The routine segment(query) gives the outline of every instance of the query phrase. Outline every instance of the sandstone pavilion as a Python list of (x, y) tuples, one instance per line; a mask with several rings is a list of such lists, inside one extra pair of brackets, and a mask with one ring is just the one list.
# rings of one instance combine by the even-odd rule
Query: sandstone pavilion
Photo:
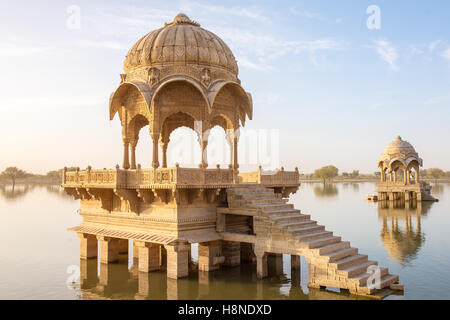
[[(309, 265), (309, 288), (335, 287), (361, 295), (373, 295), (380, 291), (401, 288), (398, 276), (392, 274), (338, 236), (287, 203), (291, 194), (296, 192), (299, 186), (299, 172), (281, 169), (274, 173), (265, 172), (260, 168), (257, 172), (239, 173), (238, 154), (239, 128), (252, 119), (253, 109), (252, 96), (244, 90), (238, 75), (238, 66), (233, 54), (224, 41), (183, 14), (178, 14), (173, 21), (139, 39), (126, 56), (120, 85), (110, 96), (109, 112), (111, 121), (117, 114), (122, 128), (123, 164), (112, 169), (63, 170), (62, 186), (67, 193), (80, 200), (81, 225), (68, 229), (80, 236), (80, 260), (97, 258), (98, 246), (101, 265), (117, 262), (119, 253), (129, 253), (128, 243), (132, 244), (133, 255), (137, 260), (139, 272), (148, 272), (165, 268), (168, 280), (188, 277), (191, 264), (191, 244), (198, 243), (198, 271), (215, 271), (223, 266), (237, 266), (243, 261), (255, 261), (258, 278), (267, 277), (267, 255), (291, 254), (291, 268), (300, 269), (300, 256), (304, 256)], [(197, 133), (202, 153), (199, 168), (167, 167), (167, 151), (171, 132), (180, 127), (189, 127)], [(229, 168), (208, 167), (206, 156), (209, 129), (216, 126), (224, 128), (231, 152)], [(151, 168), (144, 168), (137, 164), (136, 152), (140, 130), (146, 127), (153, 142), (153, 152)]]

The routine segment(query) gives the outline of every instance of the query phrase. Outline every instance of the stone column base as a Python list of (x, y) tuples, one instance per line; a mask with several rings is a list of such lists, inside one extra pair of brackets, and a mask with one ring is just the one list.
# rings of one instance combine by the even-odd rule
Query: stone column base
[(119, 240), (120, 239), (101, 236), (97, 236), (98, 241), (99, 239), (100, 251), (100, 262), (103, 263), (108, 263), (117, 262), (118, 260), (118, 254), (119, 248), (118, 246)]
[(97, 257), (98, 251), (98, 241), (95, 235), (81, 233), (77, 233), (77, 234), (80, 239), (80, 258), (84, 259), (95, 258)]
[(149, 272), (159, 270), (161, 265), (160, 260), (160, 246), (161, 245), (147, 242), (136, 241), (136, 245), (138, 248), (139, 259), (138, 264), (138, 270), (141, 272)]
[(265, 252), (255, 252), (256, 256), (257, 264), (257, 275), (258, 279), (262, 279), (268, 276), (268, 271), (267, 258), (268, 254)]
[(176, 242), (171, 244), (165, 245), (165, 247), (167, 254), (167, 277), (171, 279), (176, 279), (188, 276), (189, 272), (188, 267), (188, 253), (190, 246), (187, 242)]

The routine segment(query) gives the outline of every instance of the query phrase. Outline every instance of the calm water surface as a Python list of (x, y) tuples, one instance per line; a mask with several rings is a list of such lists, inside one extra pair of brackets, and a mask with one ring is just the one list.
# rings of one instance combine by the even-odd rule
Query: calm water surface
[[(291, 274), (289, 256), (285, 255), (282, 264), (276, 259), (269, 259), (269, 278), (262, 281), (256, 280), (256, 265), (247, 264), (210, 273), (192, 270), (189, 278), (176, 281), (167, 279), (164, 271), (146, 274), (137, 272), (132, 256), (122, 255), (118, 264), (101, 265), (95, 260), (79, 261), (79, 240), (75, 234), (65, 230), (82, 222), (80, 216), (76, 212), (80, 204), (63, 193), (58, 186), (17, 186), (13, 193), (10, 187), (0, 187), (0, 299), (219, 299), (352, 299), (359, 298), (348, 294), (307, 288), (307, 265), (303, 258), (300, 274)], [(433, 185), (433, 194), (441, 200), (436, 203), (426, 203), (418, 206), (413, 203), (409, 207), (403, 203), (387, 206), (381, 203), (369, 203), (364, 200), (365, 196), (374, 192), (375, 183), (338, 183), (325, 188), (320, 184), (305, 183), (291, 198), (291, 202), (305, 213), (311, 214), (312, 218), (359, 249), (361, 253), (368, 254), (370, 259), (379, 261), (379, 265), (389, 267), (391, 273), (399, 274), (401, 282), (405, 284), (405, 295), (391, 295), (386, 299), (450, 299), (450, 184)], [(197, 260), (197, 248), (193, 245), (192, 259)]]

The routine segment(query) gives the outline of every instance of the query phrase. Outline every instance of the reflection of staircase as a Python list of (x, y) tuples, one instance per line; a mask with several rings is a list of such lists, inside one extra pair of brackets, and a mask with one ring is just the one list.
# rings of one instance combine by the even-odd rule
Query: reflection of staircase
[[(243, 185), (228, 190), (228, 202), (230, 210), (237, 214), (241, 211), (246, 215), (251, 211), (256, 212), (253, 216), (253, 231), (256, 236), (255, 251), (263, 251), (267, 253), (280, 253), (304, 256), (309, 263), (309, 287), (322, 287), (327, 286), (348, 289), (353, 293), (362, 294), (373, 294), (379, 289), (389, 287), (393, 284), (398, 282), (399, 276), (389, 274), (388, 268), (377, 268), (378, 262), (368, 260), (368, 256), (359, 253), (357, 248), (352, 248), (349, 242), (341, 240), (340, 236), (334, 236), (332, 232), (325, 230), (324, 226), (318, 225), (316, 221), (310, 219), (310, 215), (302, 214), (278, 194), (271, 189), (255, 185)], [(375, 278), (379, 279), (379, 285), (374, 288), (371, 284), (375, 283)]]

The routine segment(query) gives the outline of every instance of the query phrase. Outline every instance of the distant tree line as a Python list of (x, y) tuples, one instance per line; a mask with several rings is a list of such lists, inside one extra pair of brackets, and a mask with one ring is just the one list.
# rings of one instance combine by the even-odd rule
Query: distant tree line
[[(372, 174), (360, 174), (359, 170), (354, 170), (351, 172), (342, 172), (340, 177), (338, 168), (332, 165), (328, 165), (321, 168), (317, 169), (311, 174), (300, 174), (301, 178), (306, 179), (320, 179), (325, 184), (332, 181), (336, 178), (339, 177), (343, 179), (381, 179), (381, 171), (376, 171)], [(420, 171), (420, 175), (422, 179), (432, 179), (436, 182), (440, 179), (450, 179), (450, 171), (445, 171), (441, 169), (437, 168), (430, 168), (428, 169), (424, 169)], [(399, 178), (403, 178), (403, 173), (399, 171)]]
[[(58, 183), (61, 181), (62, 173), (63, 169), (55, 170), (50, 171), (45, 174), (37, 174), (29, 173), (23, 170), (16, 167), (11, 166), (6, 168), (5, 170), (0, 173), (0, 182), (11, 183), (13, 190), (17, 182), (49, 182)], [(68, 171), (72, 171), (76, 169), (75, 167), (70, 167), (72, 168), (68, 168)]]

